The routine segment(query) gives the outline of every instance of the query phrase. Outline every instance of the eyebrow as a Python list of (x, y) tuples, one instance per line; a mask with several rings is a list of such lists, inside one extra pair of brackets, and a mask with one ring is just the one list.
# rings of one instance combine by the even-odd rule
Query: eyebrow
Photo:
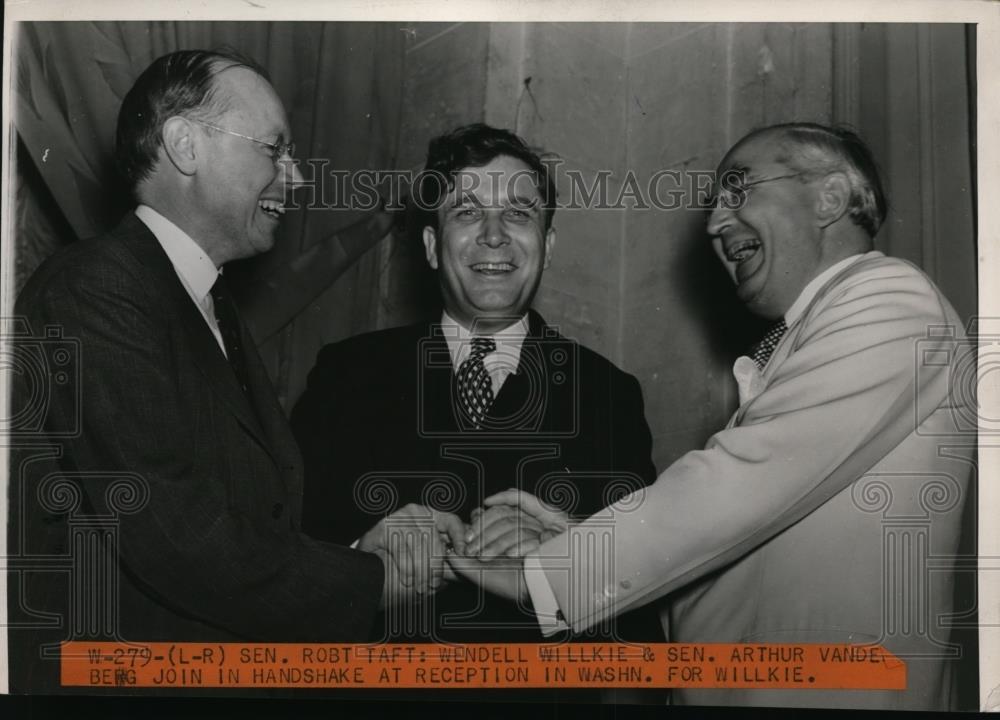
[(520, 195), (516, 195), (508, 198), (510, 202), (533, 209), (537, 209), (541, 204), (541, 199), (537, 196), (527, 197)]
[(291, 132), (286, 133), (283, 128), (273, 126), (263, 135), (266, 137), (274, 136), (279, 142), (288, 142), (291, 134)]
[[(485, 203), (477, 196), (470, 192), (460, 196), (456, 196), (454, 201), (451, 205), (452, 208), (456, 208), (463, 207), (467, 205), (474, 205), (478, 207), (486, 207)], [(536, 210), (541, 206), (541, 200), (537, 196), (533, 197), (528, 197), (518, 195), (508, 198), (510, 203), (518, 205), (520, 207)]]
[(719, 193), (720, 189), (728, 191), (734, 189), (734, 185), (739, 186), (749, 178), (751, 174), (750, 168), (744, 164), (739, 163), (730, 166), (717, 175), (713, 184), (713, 195)]
[(464, 207), (470, 205), (481, 207), (482, 203), (479, 198), (470, 192), (467, 192), (460, 195), (456, 194), (454, 200), (450, 205), (450, 208), (454, 209)]

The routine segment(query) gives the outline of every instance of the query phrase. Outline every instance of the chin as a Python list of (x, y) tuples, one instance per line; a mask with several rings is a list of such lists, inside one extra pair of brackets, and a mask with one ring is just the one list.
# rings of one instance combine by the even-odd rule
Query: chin
[(477, 309), (474, 313), (474, 317), (484, 320), (494, 320), (504, 318), (518, 317), (524, 313), (516, 308), (491, 308), (489, 309)]
[(479, 312), (483, 314), (492, 314), (497, 315), (515, 312), (517, 304), (512, 298), (499, 295), (495, 293), (489, 293), (474, 299), (473, 307)]
[(273, 237), (258, 237), (258, 238), (250, 242), (251, 248), (251, 252), (247, 255), (251, 257), (269, 252), (275, 245), (277, 240)]
[(752, 288), (747, 288), (745, 284), (743, 285), (738, 284), (736, 288), (736, 295), (738, 300), (752, 310), (753, 308), (754, 302), (757, 297), (757, 293), (754, 292)]

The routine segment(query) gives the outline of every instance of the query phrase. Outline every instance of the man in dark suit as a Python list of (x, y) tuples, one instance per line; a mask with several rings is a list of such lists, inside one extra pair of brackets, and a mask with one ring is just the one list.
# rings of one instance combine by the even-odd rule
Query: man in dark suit
[[(423, 180), (415, 189), (414, 202), (421, 213), (427, 261), (438, 274), (445, 308), (439, 321), (375, 332), (325, 346), (291, 417), (307, 465), (303, 530), (321, 539), (347, 543), (393, 508), (409, 503), (469, 517), (487, 496), (513, 484), (589, 515), (619, 496), (649, 484), (656, 477), (639, 383), (600, 355), (564, 337), (530, 307), (554, 246), (555, 187), (541, 159), (511, 132), (473, 124), (431, 141)], [(531, 610), (488, 598), (474, 584), (452, 578), (441, 591), (410, 613), (386, 613), (381, 639), (427, 639), (457, 641), (541, 641)], [(655, 614), (645, 610), (645, 617), (620, 620), (620, 628), (602, 627), (594, 636), (607, 638), (617, 630), (628, 639), (664, 640)], [(508, 519), (513, 537), (519, 533), (519, 522), (534, 522), (512, 513)]]
[[(75, 343), (76, 352), (56, 357), (42, 381), (49, 396), (44, 422), (32, 432), (12, 433), (18, 447), (11, 468), (11, 553), (21, 560), (10, 580), (13, 689), (20, 691), (54, 689), (58, 668), (56, 643), (65, 639), (320, 641), (364, 640), (377, 609), (437, 582), (425, 564), (402, 584), (388, 549), (391, 535), (383, 524), (362, 535), (357, 550), (315, 540), (301, 533), (302, 459), (253, 343), (226, 289), (221, 270), (227, 262), (270, 250), (283, 213), (285, 193), (300, 179), (292, 163), (288, 121), (277, 94), (254, 64), (235, 55), (186, 50), (157, 59), (140, 77), (122, 104), (117, 131), (117, 157), (140, 205), (106, 236), (78, 243), (53, 256), (33, 276), (18, 299), (17, 312), (39, 337)], [(29, 403), (32, 388), (24, 381), (15, 386), (15, 409)], [(417, 538), (418, 552), (439, 541), (436, 531)], [(410, 523), (412, 507), (392, 518), (397, 530)], [(28, 354), (46, 342), (26, 338), (20, 347)]]

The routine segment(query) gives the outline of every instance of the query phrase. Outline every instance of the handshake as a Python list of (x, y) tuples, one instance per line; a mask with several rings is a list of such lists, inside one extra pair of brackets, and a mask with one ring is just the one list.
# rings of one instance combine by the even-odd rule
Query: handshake
[(483, 507), (474, 509), (467, 524), (455, 514), (432, 510), (422, 505), (410, 504), (383, 519), (360, 539), (357, 548), (378, 555), (383, 562), (385, 575), (381, 605), (385, 608), (433, 594), (449, 583), (466, 581), (476, 583), (488, 591), (513, 601), (526, 601), (528, 596), (523, 577), (523, 556), (568, 529), (568, 515), (530, 494), (516, 489), (510, 489), (484, 499)]

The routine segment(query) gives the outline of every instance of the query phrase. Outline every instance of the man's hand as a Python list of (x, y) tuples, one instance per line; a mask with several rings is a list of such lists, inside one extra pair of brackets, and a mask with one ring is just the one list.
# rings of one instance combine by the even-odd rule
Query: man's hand
[(489, 562), (484, 562), (475, 558), (450, 554), (447, 559), (448, 564), (458, 576), (462, 577), (492, 593), (509, 600), (523, 604), (530, 603), (530, 598), (523, 574), (523, 558), (497, 558)]
[(469, 527), (465, 537), (466, 543), (465, 554), (469, 557), (476, 557), (485, 561), (497, 557), (519, 557), (538, 548), (551, 534), (538, 520), (514, 507), (506, 505), (498, 505), (487, 509), (478, 508), (473, 510)]
[(564, 532), (568, 526), (568, 516), (564, 512), (544, 503), (529, 493), (512, 488), (484, 499), (485, 510), (473, 510), (471, 527), (465, 537), (465, 554), (487, 560), (498, 557), (520, 557), (536, 549), (547, 540)]
[(445, 559), (452, 547), (459, 552), (464, 551), (465, 526), (458, 517), (450, 513), (437, 512), (416, 504), (410, 504), (379, 522), (360, 539), (357, 549), (377, 554), (382, 560), (386, 570), (381, 603), (383, 609), (414, 597), (436, 592), (444, 580), (453, 577), (450, 568), (446, 569)]

